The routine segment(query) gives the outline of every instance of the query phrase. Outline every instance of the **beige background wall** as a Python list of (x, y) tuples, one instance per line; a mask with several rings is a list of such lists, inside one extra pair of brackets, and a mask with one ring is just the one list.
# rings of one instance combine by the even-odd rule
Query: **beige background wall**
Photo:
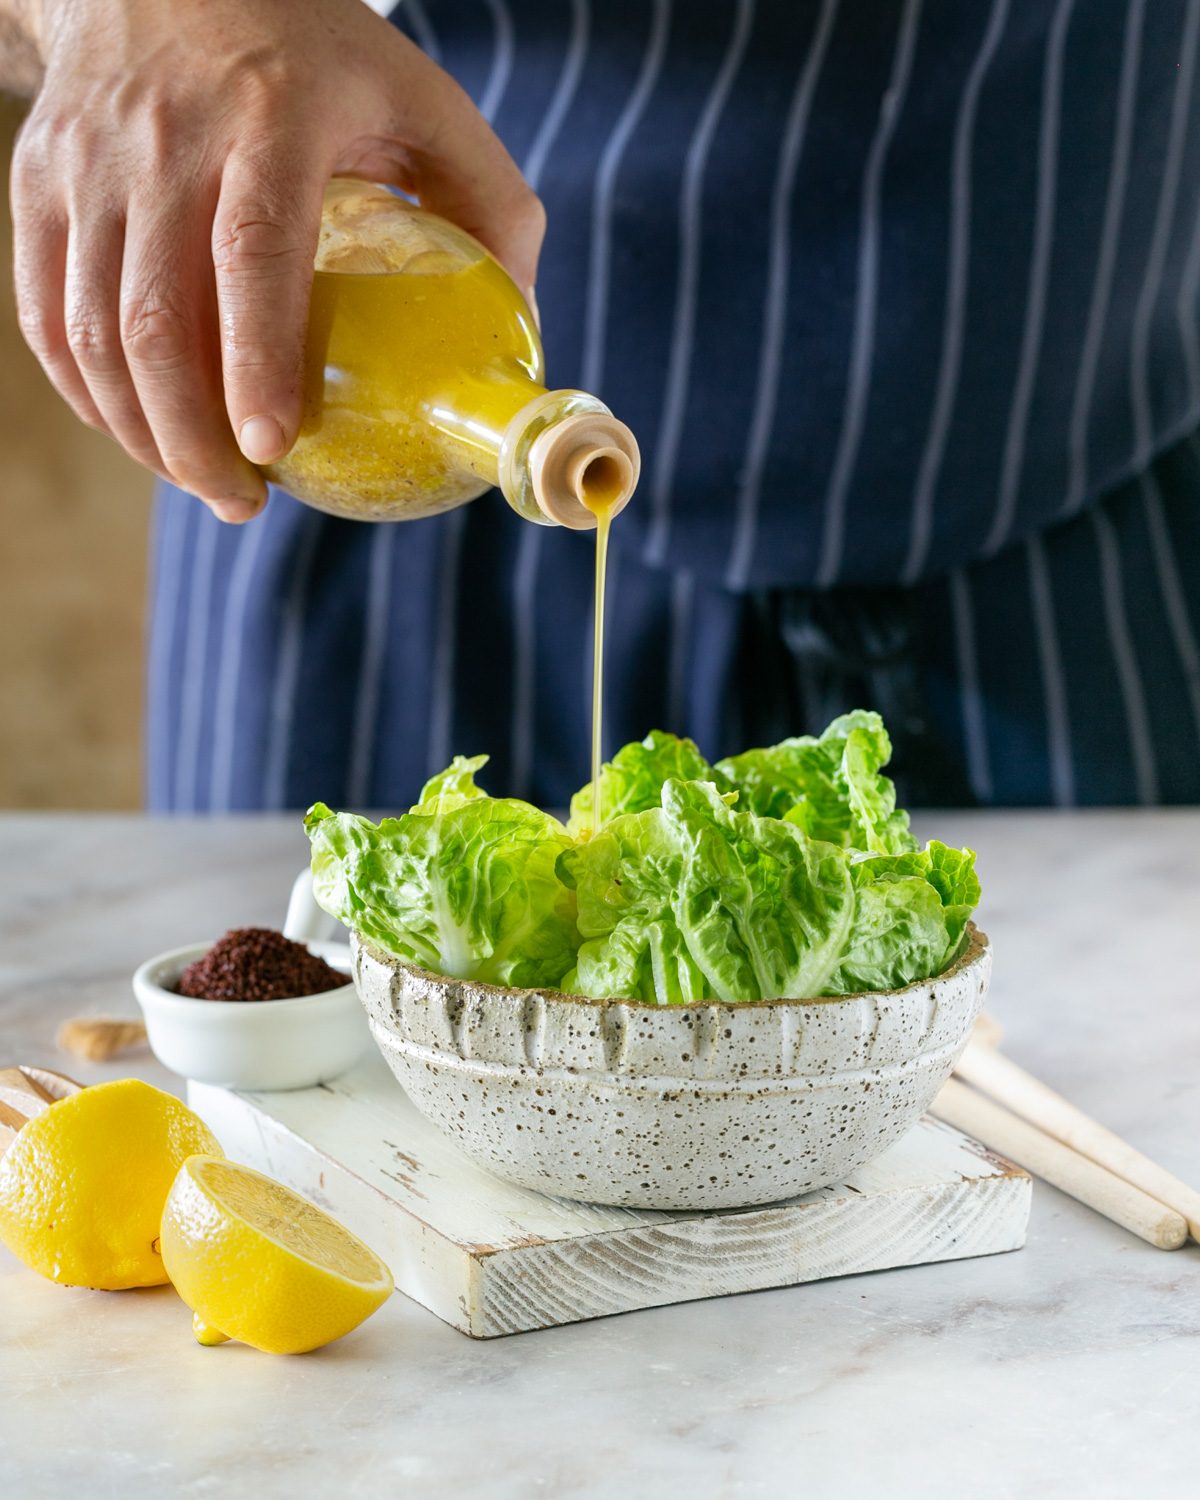
[[(11, 230), (6, 210), (0, 240), (0, 462), (0, 807), (73, 808), (136, 807), (141, 799), (140, 724), (142, 701), (142, 635), (150, 486), (147, 476), (106, 439), (81, 425), (55, 394), (19, 337), (11, 291)], [(7, 204), (7, 167), (22, 109), (0, 95), (0, 146)]]

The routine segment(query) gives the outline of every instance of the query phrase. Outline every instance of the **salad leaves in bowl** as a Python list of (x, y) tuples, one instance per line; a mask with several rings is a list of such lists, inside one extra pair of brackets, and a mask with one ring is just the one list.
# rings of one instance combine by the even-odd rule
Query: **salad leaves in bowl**
[(594, 831), (594, 788), (576, 793), (566, 824), (521, 800), (491, 797), (476, 783), (487, 757), (457, 758), (403, 815), (378, 822), (316, 804), (307, 815), (315, 899), (353, 932), (355, 978), (378, 1046), (415, 1103), (479, 1162), (523, 1185), (595, 1201), (661, 1208), (730, 1207), (775, 1200), (838, 1180), (903, 1134), (930, 1102), (964, 1047), (988, 981), (991, 950), (969, 920), (980, 896), (972, 852), (933, 842), (919, 849), (885, 773), (891, 745), (879, 716), (859, 711), (835, 720), (820, 737), (799, 737), (710, 764), (691, 741), (657, 731), (619, 751), (601, 772), (602, 825)]
[(835, 720), (820, 738), (800, 737), (709, 765), (691, 741), (657, 731), (621, 749), (601, 773), (604, 825), (594, 834), (592, 785), (576, 793), (567, 825), (527, 803), (488, 796), (475, 781), (487, 757), (460, 758), (427, 785), (410, 812), (378, 823), (317, 804), (307, 816), (316, 900), (350, 929), (397, 958), (456, 979), (658, 1004), (818, 998), (905, 985), (941, 973), (961, 950), (967, 921), (980, 897), (973, 853), (934, 842), (918, 850), (884, 770), (891, 746), (878, 714), (859, 712)]

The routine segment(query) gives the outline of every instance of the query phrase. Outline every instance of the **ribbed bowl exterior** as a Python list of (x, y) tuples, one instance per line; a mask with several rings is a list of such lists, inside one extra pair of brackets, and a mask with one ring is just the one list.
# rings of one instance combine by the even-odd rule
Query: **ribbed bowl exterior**
[(376, 1044), (413, 1103), (478, 1163), (519, 1184), (557, 1195), (603, 1203), (655, 1209), (716, 1209), (772, 1202), (837, 1182), (891, 1145), (915, 1123), (952, 1071), (983, 1002), (992, 966), (988, 939), (972, 926), (965, 954), (940, 977), (899, 990), (820, 1000), (658, 1006), (566, 996), (551, 991), (513, 990), (433, 975), (355, 939), (353, 973)]

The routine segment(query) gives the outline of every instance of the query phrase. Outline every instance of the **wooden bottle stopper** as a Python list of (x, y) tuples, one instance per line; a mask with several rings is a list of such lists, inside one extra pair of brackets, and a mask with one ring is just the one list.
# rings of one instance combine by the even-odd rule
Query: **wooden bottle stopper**
[(600, 512), (614, 517), (628, 502), (635, 490), (640, 472), (640, 451), (630, 428), (607, 412), (581, 412), (551, 424), (535, 438), (529, 451), (529, 472), (534, 498), (547, 519), (570, 529), (594, 529)]

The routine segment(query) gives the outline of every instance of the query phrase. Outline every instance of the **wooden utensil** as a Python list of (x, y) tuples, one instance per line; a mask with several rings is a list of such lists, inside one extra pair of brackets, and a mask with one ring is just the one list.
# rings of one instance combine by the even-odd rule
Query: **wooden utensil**
[(81, 1090), (83, 1085), (65, 1075), (49, 1070), (23, 1064), (0, 1068), (0, 1154), (6, 1151), (19, 1130), (31, 1119), (42, 1113), (54, 1103)]
[(1096, 1121), (999, 1052), (973, 1039), (956, 1067), (956, 1075), (1058, 1141), (1101, 1166), (1183, 1217), (1193, 1238), (1200, 1239), (1200, 1194)]
[(932, 1114), (969, 1134), (1161, 1250), (1179, 1248), (1188, 1237), (1188, 1224), (1183, 1216), (1120, 1177), (953, 1077), (943, 1087), (931, 1107)]
[(57, 1045), (63, 1050), (90, 1061), (105, 1061), (120, 1053), (147, 1043), (147, 1030), (142, 1021), (100, 1016), (72, 1018), (61, 1025), (56, 1038)]
[(988, 1012), (984, 1011), (980, 1013), (975, 1022), (971, 1038), (971, 1043), (993, 1048), (998, 1047), (1003, 1037), (1003, 1030), (999, 1022)]

